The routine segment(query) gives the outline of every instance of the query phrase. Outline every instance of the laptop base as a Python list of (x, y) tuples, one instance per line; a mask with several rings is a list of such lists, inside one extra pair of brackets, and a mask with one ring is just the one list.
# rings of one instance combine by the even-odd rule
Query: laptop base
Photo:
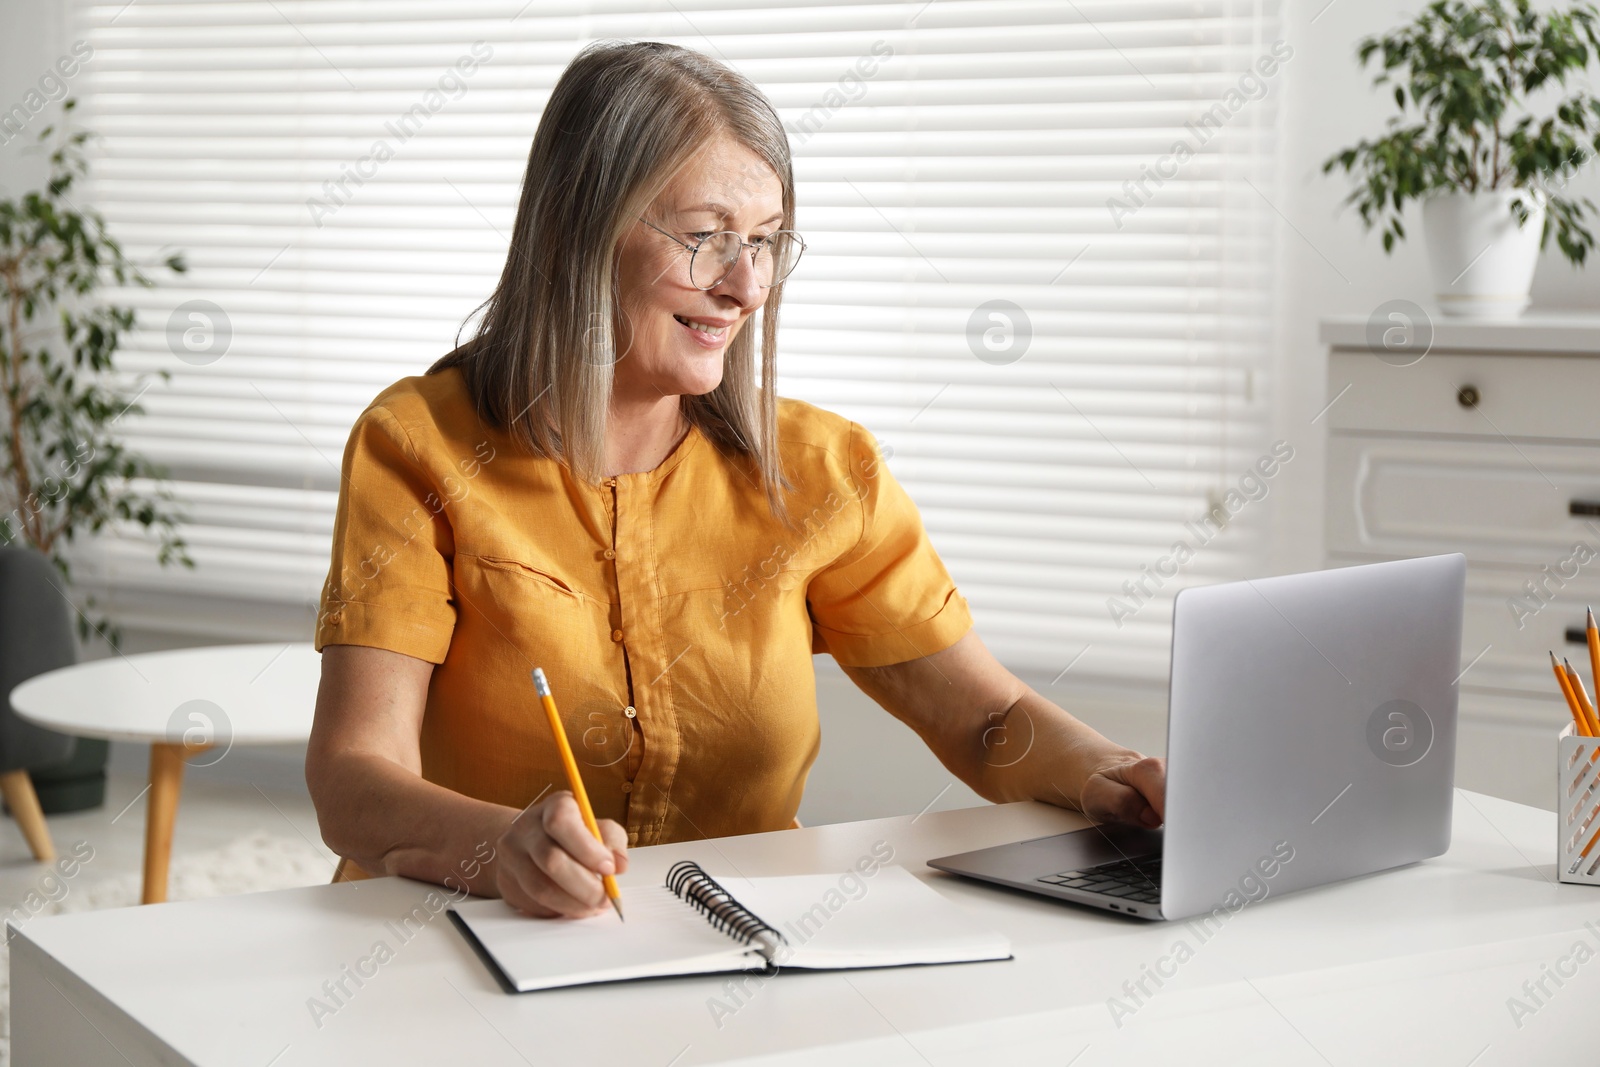
[[(1162, 851), (1163, 831), (1111, 824), (929, 860), (929, 865), (939, 870), (1144, 919), (1163, 920), (1159, 902), (1159, 867)], [(1086, 887), (1108, 882), (1107, 892)], [(1123, 890), (1131, 885), (1132, 894)]]

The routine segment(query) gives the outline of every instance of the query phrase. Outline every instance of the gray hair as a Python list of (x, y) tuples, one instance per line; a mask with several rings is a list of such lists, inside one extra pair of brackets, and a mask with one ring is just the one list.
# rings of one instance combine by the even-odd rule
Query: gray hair
[[(536, 454), (560, 459), (575, 475), (594, 483), (602, 476), (604, 437), (614, 376), (620, 307), (616, 285), (617, 248), (627, 231), (695, 152), (718, 134), (729, 134), (769, 164), (782, 184), (783, 228), (794, 228), (794, 181), (787, 134), (771, 104), (749, 79), (701, 53), (661, 42), (603, 42), (584, 47), (558, 79), (539, 122), (530, 153), (506, 263), (493, 294), (472, 314), (483, 313), (473, 336), (431, 367), (429, 373), (460, 366), (479, 414)], [(782, 283), (770, 288), (762, 312), (760, 376), (756, 372), (754, 331), (742, 330), (726, 348), (722, 381), (710, 394), (682, 398), (683, 413), (728, 459), (749, 466), (775, 516), (788, 523), (783, 493), (791, 487), (781, 467), (776, 430), (776, 342)]]

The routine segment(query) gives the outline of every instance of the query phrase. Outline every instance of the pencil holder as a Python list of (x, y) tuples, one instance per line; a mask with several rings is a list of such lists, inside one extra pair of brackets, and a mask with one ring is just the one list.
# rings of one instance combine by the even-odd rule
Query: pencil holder
[(1600, 818), (1600, 739), (1575, 734), (1573, 726), (1569, 723), (1558, 736), (1558, 765), (1557, 813), (1558, 823), (1558, 876), (1560, 881), (1577, 884), (1600, 885)]

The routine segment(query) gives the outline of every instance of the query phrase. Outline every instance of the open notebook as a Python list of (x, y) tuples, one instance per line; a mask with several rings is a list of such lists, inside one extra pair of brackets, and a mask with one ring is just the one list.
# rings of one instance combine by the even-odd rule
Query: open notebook
[(837, 874), (712, 879), (696, 864), (685, 860), (672, 867), (663, 886), (629, 887), (624, 894), (625, 924), (610, 911), (585, 919), (534, 919), (519, 914), (499, 900), (476, 900), (452, 907), (451, 916), (508, 991), (522, 992), (608, 981), (738, 971), (772, 971), (780, 968), (845, 969), (1010, 959), (1010, 941), (973, 923), (963, 911), (899, 866), (884, 866), (868, 879), (843, 879)]

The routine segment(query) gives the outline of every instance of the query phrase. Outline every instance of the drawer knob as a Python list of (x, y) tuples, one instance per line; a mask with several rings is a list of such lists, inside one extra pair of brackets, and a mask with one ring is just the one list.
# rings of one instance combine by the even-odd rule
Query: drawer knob
[(1573, 517), (1600, 517), (1600, 501), (1579, 500), (1575, 499), (1569, 502), (1569, 515)]
[(1460, 387), (1457, 394), (1457, 401), (1463, 408), (1472, 409), (1479, 404), (1481, 397), (1478, 388), (1474, 385), (1468, 384)]
[(1587, 645), (1587, 632), (1585, 627), (1581, 626), (1572, 626), (1565, 629), (1564, 636), (1567, 643), (1582, 645)]

